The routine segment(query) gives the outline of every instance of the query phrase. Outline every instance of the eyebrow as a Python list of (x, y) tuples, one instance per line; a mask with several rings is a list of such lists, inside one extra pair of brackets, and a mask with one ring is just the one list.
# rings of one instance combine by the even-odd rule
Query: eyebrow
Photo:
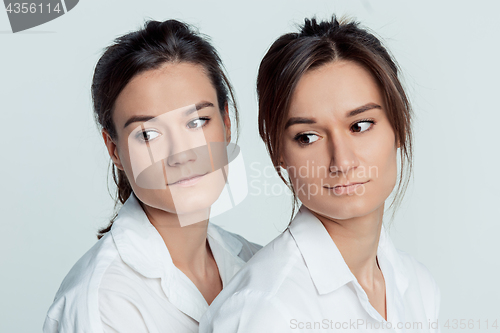
[[(208, 107), (214, 107), (214, 104), (210, 102), (206, 101), (202, 101), (196, 104), (195, 103), (195, 108), (190, 108), (183, 112), (183, 116), (187, 116), (195, 112)], [(135, 122), (144, 122), (152, 120), (154, 121), (157, 116), (143, 115), (139, 116), (133, 116), (127, 120), (124, 126), (125, 129), (128, 125), (129, 125)]]
[[(372, 109), (381, 109), (383, 108), (379, 105), (375, 103), (369, 103), (364, 105), (353, 110), (347, 112), (346, 114), (346, 118), (349, 118)], [(287, 122), (285, 126), (285, 130), (286, 129), (291, 126), (297, 124), (315, 124), (316, 122), (317, 121), (313, 118), (297, 117), (291, 117)]]
[(369, 110), (377, 108), (377, 109), (381, 109), (383, 108), (379, 105), (375, 103), (369, 103), (346, 113), (346, 118), (352, 117)]

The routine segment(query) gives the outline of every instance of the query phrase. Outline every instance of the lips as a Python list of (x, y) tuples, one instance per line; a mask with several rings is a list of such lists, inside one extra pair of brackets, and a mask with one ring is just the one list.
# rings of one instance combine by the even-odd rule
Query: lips
[(323, 187), (326, 188), (332, 191), (336, 195), (340, 196), (341, 195), (347, 195), (358, 194), (357, 191), (361, 186), (362, 185), (368, 182), (369, 182), (369, 180), (364, 182), (349, 182), (345, 184), (335, 185), (337, 186), (331, 187), (327, 185)]
[(169, 185), (167, 186), (178, 185), (192, 185), (205, 175), (208, 173), (204, 173), (206, 174), (197, 174), (188, 176), (180, 179), (175, 182), (167, 184)]
[(351, 183), (347, 182), (349, 183), (342, 185), (337, 185), (331, 188), (334, 188), (345, 187), (349, 186), (361, 184), (367, 183), (369, 181), (364, 181), (366, 182), (357, 182)]

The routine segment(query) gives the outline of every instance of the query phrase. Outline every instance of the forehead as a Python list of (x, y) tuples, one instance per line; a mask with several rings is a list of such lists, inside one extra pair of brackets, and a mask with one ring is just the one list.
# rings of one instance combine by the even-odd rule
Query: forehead
[(328, 63), (305, 73), (299, 81), (292, 97), (290, 106), (289, 117), (302, 116), (311, 116), (319, 112), (327, 111), (343, 117), (346, 111), (351, 110), (371, 102), (383, 105), (383, 100), (381, 91), (375, 79), (371, 73), (361, 65), (352, 61), (340, 60)]
[(113, 116), (116, 125), (122, 126), (128, 117), (135, 115), (146, 115), (157, 116), (169, 111), (174, 110), (198, 103), (202, 100), (212, 102), (215, 106), (217, 101), (215, 89), (205, 72), (203, 66), (187, 63), (168, 63), (159, 68), (147, 71), (135, 76), (125, 87), (119, 95), (116, 101)]

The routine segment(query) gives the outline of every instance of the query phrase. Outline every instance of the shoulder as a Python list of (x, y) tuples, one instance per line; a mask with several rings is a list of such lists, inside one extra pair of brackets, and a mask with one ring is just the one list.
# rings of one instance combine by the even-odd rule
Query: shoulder
[(151, 288), (160, 288), (160, 278), (149, 278), (142, 275), (124, 262), (118, 255), (110, 264), (101, 278), (98, 287), (98, 294), (99, 310), (103, 315), (105, 307), (109, 308), (109, 304), (128, 303), (137, 305), (143, 303), (143, 297), (142, 293), (149, 292)]
[(240, 289), (247, 288), (252, 290), (265, 292), (273, 294), (281, 287), (284, 282), (297, 267), (297, 261), (301, 259), (300, 254), (292, 237), (289, 231), (285, 230), (283, 233), (257, 252), (237, 274), (234, 278), (234, 286), (238, 285)]
[(262, 245), (257, 244), (249, 241), (240, 235), (235, 233), (230, 232), (215, 224), (210, 223), (213, 229), (218, 232), (222, 239), (227, 242), (232, 240), (241, 243), (241, 250), (238, 255), (242, 259), (246, 262), (256, 253), (262, 248)]
[(396, 250), (404, 266), (405, 272), (408, 272), (410, 276), (410, 281), (413, 281), (413, 287), (417, 287), (425, 307), (426, 311), (429, 311), (429, 317), (437, 319), (439, 311), (441, 294), (440, 289), (430, 270), (422, 263), (411, 255), (406, 252), (401, 250)]
[(284, 311), (285, 307), (280, 305), (282, 296), (290, 294), (290, 291), (297, 290), (299, 282), (308, 279), (307, 270), (291, 234), (286, 229), (283, 233), (255, 254), (247, 263), (233, 278), (217, 297), (211, 305), (205, 316), (207, 321), (218, 320), (227, 320), (223, 318), (239, 318), (238, 312), (244, 311), (245, 317), (259, 318), (264, 320), (270, 313)]
[(271, 332), (275, 333), (288, 332), (292, 332), (287, 318), (291, 318), (286, 306), (279, 298), (274, 297), (271, 293), (255, 290), (245, 289), (234, 293), (227, 298), (220, 306), (214, 307), (210, 306), (209, 309), (200, 320), (199, 333), (224, 332), (231, 332), (235, 333), (246, 332)]
[(420, 286), (423, 291), (429, 291), (439, 288), (429, 269), (422, 263), (406, 252), (398, 249), (397, 252), (403, 264), (405, 269), (413, 273), (412, 275), (416, 278)]
[[(146, 322), (149, 317), (148, 312), (159, 306), (156, 304), (148, 304), (148, 301), (153, 303), (148, 294), (160, 291), (161, 287), (160, 279), (149, 279), (134, 270), (129, 266), (118, 256), (111, 264), (104, 275), (98, 288), (98, 312), (105, 331), (120, 332), (145, 332), (150, 331)], [(152, 305), (151, 309), (147, 306)]]
[(308, 278), (305, 266), (291, 234), (287, 230), (255, 254), (247, 263), (233, 278), (212, 303), (200, 322), (199, 333), (224, 332), (272, 332), (276, 333), (291, 332), (286, 318), (290, 318), (289, 308), (286, 303), (286, 297), (299, 289), (297, 283), (302, 278)]
[[(95, 316), (98, 314), (98, 288), (108, 268), (115, 259), (119, 257), (111, 235), (108, 233), (92, 246), (74, 265), (64, 279), (47, 314), (46, 323), (44, 327), (44, 332), (54, 332), (50, 327), (57, 327), (59, 331), (90, 331), (95, 330), (96, 320)], [(78, 327), (72, 327), (78, 324)]]
[(303, 263), (301, 255), (293, 238), (288, 229), (281, 234), (255, 254), (237, 275), (241, 285), (252, 289), (271, 293), (275, 293), (282, 285), (297, 269), (302, 267), (301, 263)]

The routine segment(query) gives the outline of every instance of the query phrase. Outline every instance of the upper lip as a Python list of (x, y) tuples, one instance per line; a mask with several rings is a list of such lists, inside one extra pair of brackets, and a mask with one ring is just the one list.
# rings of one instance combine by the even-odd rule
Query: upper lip
[(341, 187), (345, 187), (358, 184), (363, 184), (369, 181), (365, 181), (363, 182), (349, 182), (345, 184), (341, 184), (333, 186), (332, 188)]
[(183, 181), (190, 180), (190, 179), (202, 176), (204, 176), (206, 173), (202, 174), (193, 174), (186, 177), (184, 177), (172, 183), (168, 183), (168, 185), (174, 185)]

